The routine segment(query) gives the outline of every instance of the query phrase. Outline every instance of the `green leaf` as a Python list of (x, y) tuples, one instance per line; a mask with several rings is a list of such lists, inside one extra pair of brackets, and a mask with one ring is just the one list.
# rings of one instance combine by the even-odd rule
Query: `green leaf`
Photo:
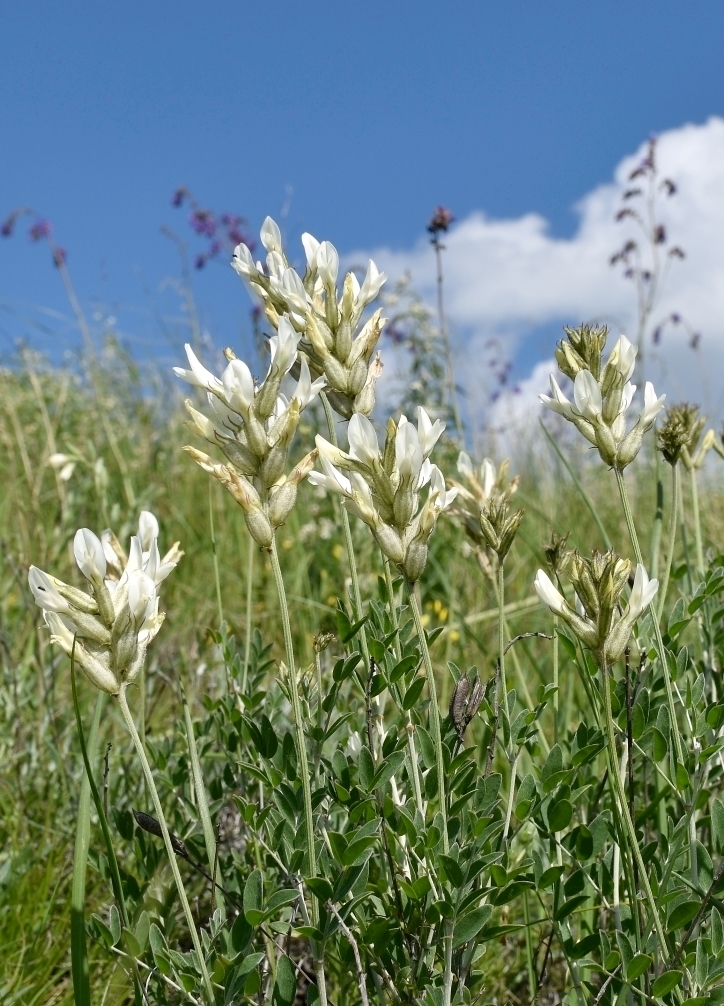
[(395, 664), (389, 676), (391, 682), (394, 683), (410, 671), (416, 668), (419, 663), (419, 657), (414, 653), (403, 658)]
[(564, 830), (569, 824), (571, 820), (573, 812), (573, 807), (569, 800), (562, 799), (548, 807), (548, 819), (549, 827), (552, 832), (558, 832)]
[(456, 948), (471, 940), (480, 932), (487, 922), (492, 914), (492, 907), (489, 905), (485, 905), (459, 918), (455, 922), (453, 932), (453, 948)]
[[(239, 954), (244, 952), (250, 944), (254, 934), (254, 928), (246, 918), (244, 914), (239, 914), (232, 927), (229, 939), (230, 947), (234, 954)], [(150, 933), (153, 940), (153, 925)]]
[(537, 887), (542, 890), (552, 886), (559, 880), (565, 869), (565, 866), (552, 866), (545, 870), (541, 876)]
[(561, 921), (567, 917), (588, 900), (588, 895), (579, 895), (564, 902), (554, 914), (554, 919), (557, 921)]
[(270, 897), (268, 902), (265, 907), (265, 915), (268, 915), (281, 907), (291, 904), (299, 898), (299, 891), (295, 889), (278, 890)]
[(313, 892), (320, 902), (324, 904), (333, 898), (333, 890), (329, 881), (321, 877), (313, 877), (311, 878), (305, 878), (304, 882), (306, 887)]
[(236, 973), (240, 977), (245, 976), (258, 966), (265, 957), (265, 952), (253, 952), (245, 957), (240, 964)]
[(700, 904), (698, 901), (688, 900), (674, 907), (668, 919), (667, 928), (669, 932), (676, 929), (685, 927), (692, 920), (699, 910)]
[(721, 916), (717, 908), (712, 908), (710, 916), (710, 932), (712, 951), (715, 955), (719, 954), (724, 946), (724, 932), (723, 930)]
[(698, 937), (696, 945), (695, 968), (695, 977), (696, 983), (701, 989), (707, 981), (709, 967), (709, 960), (702, 937)]
[(249, 876), (244, 887), (243, 900), (243, 907), (244, 913), (247, 917), (250, 910), (261, 910), (263, 902), (263, 880), (261, 870), (255, 869)]
[(405, 759), (405, 753), (402, 751), (395, 751), (386, 759), (377, 771), (372, 781), (370, 788), (372, 790), (376, 790), (385, 786), (402, 765)]
[(134, 934), (129, 929), (124, 927), (123, 932), (123, 941), (124, 947), (127, 953), (134, 958), (138, 958), (141, 953), (141, 947)]
[(668, 745), (667, 738), (657, 726), (652, 726), (651, 731), (653, 742), (653, 757), (656, 762), (662, 761), (666, 756), (668, 752)]
[(141, 954), (144, 951), (147, 943), (150, 929), (150, 920), (147, 912), (144, 910), (139, 917), (135, 931), (135, 937), (139, 945)]
[(359, 783), (363, 790), (369, 791), (374, 777), (374, 763), (370, 752), (368, 746), (362, 746), (360, 753), (358, 766), (359, 776)]
[(285, 1004), (289, 1004), (293, 1003), (296, 993), (296, 976), (293, 964), (287, 956), (279, 955), (277, 962), (277, 971), (274, 989), (274, 999), (280, 1003)]
[(358, 864), (361, 859), (365, 854), (378, 840), (376, 835), (362, 837), (350, 842), (342, 856), (342, 865), (347, 866), (353, 866)]
[(463, 872), (458, 862), (452, 856), (441, 854), (439, 859), (443, 866), (446, 875), (452, 885), (457, 888), (462, 886), (464, 878)]
[(585, 937), (575, 944), (568, 954), (572, 960), (579, 960), (589, 954), (599, 946), (600, 942), (599, 934), (596, 932)]
[(713, 844), (718, 852), (724, 851), (724, 802), (719, 798), (714, 797), (711, 802), (711, 820)]
[(652, 987), (652, 993), (654, 997), (659, 998), (664, 996), (680, 983), (683, 974), (681, 970), (671, 970), (663, 973), (654, 983)]
[(380, 665), (384, 661), (386, 650), (381, 640), (374, 638), (368, 638), (368, 646), (371, 657)]
[(403, 697), (402, 702), (402, 706), (403, 710), (408, 711), (414, 707), (419, 700), (426, 681), (425, 677), (421, 676), (414, 681)]
[(559, 630), (558, 630), (557, 635), (563, 649), (571, 660), (575, 660), (577, 653), (575, 644), (566, 634)]
[(117, 946), (120, 941), (122, 930), (120, 916), (117, 908), (115, 904), (113, 904), (110, 909), (109, 916), (109, 925), (113, 939), (113, 946)]
[(652, 963), (653, 959), (650, 955), (643, 953), (637, 953), (628, 964), (625, 970), (625, 977), (627, 982), (632, 982), (642, 975), (649, 967)]

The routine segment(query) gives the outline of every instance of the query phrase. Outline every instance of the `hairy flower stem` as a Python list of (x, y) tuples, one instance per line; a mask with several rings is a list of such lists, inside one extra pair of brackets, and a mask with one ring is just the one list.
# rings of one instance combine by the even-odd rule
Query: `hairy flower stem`
[(207, 969), (203, 950), (180, 873), (165, 817), (147, 757), (127, 702), (126, 693), (126, 686), (122, 684), (118, 697), (118, 701), (124, 720), (133, 740), (152, 799), (157, 818), (160, 824), (164, 841), (172, 872), (177, 888), (202, 976), (205, 993), (209, 1006), (215, 1006), (215, 997), (210, 977)]
[(248, 545), (247, 563), (246, 604), (245, 629), (245, 648), (241, 690), (243, 695), (246, 691), (251, 651), (252, 633), (252, 617), (253, 583), (254, 556), (255, 548), (250, 539)]
[[(609, 777), (614, 787), (619, 807), (619, 812), (625, 828), (632, 852), (636, 860), (640, 878), (649, 906), (654, 927), (659, 942), (662, 955), (668, 959), (668, 949), (663, 928), (654, 896), (640, 849), (634, 825), (630, 816), (624, 789), (618, 769), (618, 761), (616, 755), (616, 744), (610, 692), (610, 673), (605, 661), (601, 661), (602, 683), (604, 714), (607, 742), (607, 756)], [(636, 897), (633, 890), (632, 897)]]
[[(506, 727), (504, 731), (504, 738), (506, 751), (509, 761), (512, 762), (511, 754), (508, 750), (508, 741), (510, 737), (510, 715), (508, 701), (508, 694), (505, 669), (505, 634), (504, 601), (505, 580), (504, 575), (504, 563), (499, 560), (497, 574), (497, 596), (499, 613), (498, 618), (498, 656), (500, 680), (503, 694), (503, 703), (506, 721)], [(506, 732), (509, 738), (505, 738)]]
[(671, 510), (668, 531), (667, 547), (663, 577), (660, 589), (657, 610), (657, 621), (661, 621), (664, 611), (666, 598), (674, 554), (679, 505), (679, 491), (680, 484), (678, 463), (674, 463), (671, 467), (672, 475), (672, 487)]
[[(663, 672), (667, 696), (667, 701), (676, 751), (677, 760), (679, 764), (684, 765), (684, 759), (681, 739), (674, 701), (670, 675), (658, 617), (652, 617), (653, 622), (657, 649)], [(615, 472), (627, 525), (637, 563), (643, 564), (643, 559), (622, 471), (616, 466)]]
[[(436, 753), (436, 764), (439, 811), (442, 822), (441, 832), (444, 853), (448, 855), (449, 847), (445, 784), (445, 770), (437, 692), (433, 668), (414, 584), (406, 582), (412, 614), (424, 661), (429, 692), (430, 726)], [(446, 921), (444, 928), (444, 964), (442, 1006), (450, 1006), (452, 995), (452, 951), (453, 925), (452, 921)]]
[[(348, 511), (341, 505), (340, 510), (351, 581), (351, 593), (355, 620), (359, 621), (363, 616), (358, 574), (350, 523)], [(325, 413), (330, 441), (337, 448), (338, 442), (334, 416), (326, 394), (321, 391), (320, 396)], [(365, 627), (363, 626), (359, 634), (363, 657), (366, 667), (370, 672), (370, 660)]]
[(693, 467), (690, 472), (692, 514), (694, 526), (697, 570), (700, 580), (703, 580), (705, 575), (705, 568), (699, 506), (698, 493), (697, 472)]
[[(272, 568), (278, 595), (281, 614), (288, 669), (289, 696), (292, 706), (297, 748), (297, 752), (302, 784), (306, 835), (310, 877), (315, 877), (317, 872), (310, 776), (303, 725), (302, 707), (297, 678), (289, 613), (285, 589), (277, 551), (276, 538), (273, 537), (270, 551)], [(323, 949), (316, 944), (316, 940), (312, 947), (315, 965), (318, 992), (322, 1006), (326, 1006), (326, 985), (324, 973)], [(316, 928), (319, 924), (319, 909), (316, 897), (311, 896), (311, 909), (312, 923)]]
[[(424, 821), (424, 806), (420, 781), (418, 760), (415, 741), (415, 728), (410, 711), (408, 709), (406, 728), (411, 767), (412, 778), (416, 807)], [(396, 606), (394, 600), (393, 582), (389, 559), (382, 553), (383, 564), (389, 600), (390, 615), (395, 633), (395, 655), (397, 660), (401, 660), (401, 650), (399, 636), (399, 627)]]
[(553, 683), (555, 687), (553, 698), (554, 738), (554, 743), (557, 743), (558, 739), (560, 706), (559, 697), (559, 640), (558, 629), (559, 621), (558, 616), (554, 614), (553, 619)]

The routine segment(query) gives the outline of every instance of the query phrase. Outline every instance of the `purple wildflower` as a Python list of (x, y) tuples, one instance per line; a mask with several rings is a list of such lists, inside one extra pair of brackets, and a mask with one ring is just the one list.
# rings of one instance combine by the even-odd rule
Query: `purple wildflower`
[(447, 232), (455, 218), (451, 210), (439, 204), (436, 208), (428, 224), (427, 230), (434, 236), (442, 232)]
[(29, 236), (32, 241), (36, 241), (49, 238), (52, 232), (52, 226), (48, 220), (40, 219), (32, 225), (29, 231)]
[(58, 247), (54, 248), (52, 253), (54, 265), (58, 268), (65, 265), (67, 258), (67, 250), (59, 245)]
[(173, 194), (171, 201), (172, 206), (177, 207), (181, 207), (184, 201), (188, 194), (188, 190), (182, 186), (177, 189)]

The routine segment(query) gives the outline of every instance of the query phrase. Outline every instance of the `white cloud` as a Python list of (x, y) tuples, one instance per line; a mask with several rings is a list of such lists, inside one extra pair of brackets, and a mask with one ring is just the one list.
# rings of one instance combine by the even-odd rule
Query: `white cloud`
[[(525, 338), (541, 326), (555, 322), (574, 324), (594, 318), (609, 323), (615, 336), (622, 330), (635, 337), (636, 310), (633, 285), (622, 278), (621, 269), (609, 266), (610, 257), (633, 232), (633, 223), (613, 221), (628, 177), (645, 152), (644, 145), (617, 165), (612, 182), (600, 185), (578, 202), (579, 226), (572, 238), (552, 237), (546, 220), (534, 212), (517, 219), (494, 220), (477, 211), (455, 225), (445, 239), (445, 293), (450, 324), (456, 335), (459, 378), (465, 387), (472, 414), (479, 419), (491, 390), (487, 359), (492, 339), (513, 359)], [(652, 322), (675, 311), (683, 315), (694, 330), (703, 334), (699, 353), (688, 348), (688, 336), (682, 328), (667, 327), (660, 348), (649, 346), (647, 373), (668, 392), (670, 402), (685, 396), (702, 402), (712, 418), (721, 414), (724, 403), (724, 383), (714, 377), (724, 366), (724, 119), (713, 117), (702, 125), (686, 125), (660, 135), (657, 151), (659, 170), (678, 185), (676, 197), (662, 200), (662, 216), (671, 242), (686, 249), (686, 260), (674, 262)], [(409, 271), (426, 300), (434, 304), (435, 264), (428, 240), (424, 237), (408, 250), (376, 249), (369, 254), (392, 278)], [(523, 417), (547, 384), (547, 371), (538, 364), (515, 396), (506, 395), (495, 404), (495, 419), (507, 414)], [(361, 253), (348, 258), (359, 262)], [(542, 351), (550, 356), (552, 345)]]

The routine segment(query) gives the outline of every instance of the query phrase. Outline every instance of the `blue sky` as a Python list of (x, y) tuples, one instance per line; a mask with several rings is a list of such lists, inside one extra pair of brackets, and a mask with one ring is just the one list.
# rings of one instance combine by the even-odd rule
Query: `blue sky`
[[(276, 215), (288, 204), (285, 229), (292, 242), (305, 229), (333, 241), (341, 249), (413, 247), (435, 203), (449, 204), (460, 220), (478, 209), (493, 218), (515, 218), (532, 211), (547, 219), (552, 236), (570, 236), (577, 226), (574, 204), (610, 176), (622, 157), (637, 148), (647, 135), (722, 113), (721, 46), (724, 6), (714, 2), (511, 3), (461, 2), (272, 3), (154, 3), (95, 4), (42, 2), (5, 7), (0, 38), (0, 218), (18, 205), (30, 205), (53, 221), (58, 242), (68, 248), (70, 269), (83, 302), (103, 301), (123, 313), (124, 327), (162, 345), (149, 305), (165, 278), (178, 270), (174, 249), (158, 228), (168, 222), (189, 238), (184, 212), (170, 208), (169, 197), (178, 184), (188, 185), (205, 206), (243, 213), (256, 229), (267, 212)], [(58, 278), (45, 249), (30, 244), (24, 227), (0, 245), (0, 353), (21, 333), (40, 339), (24, 320), (27, 304), (66, 311)], [(193, 276), (203, 316), (219, 341), (232, 341), (245, 324), (249, 301), (230, 269), (218, 266)], [(175, 297), (166, 287), (162, 309), (170, 311)]]

